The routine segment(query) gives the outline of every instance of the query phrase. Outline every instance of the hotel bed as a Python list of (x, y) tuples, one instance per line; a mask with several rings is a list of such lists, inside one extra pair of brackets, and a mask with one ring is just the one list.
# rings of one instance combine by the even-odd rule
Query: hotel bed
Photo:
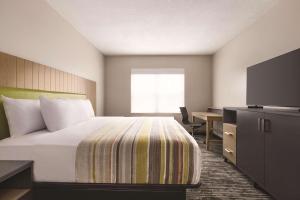
[[(5, 113), (0, 100), (0, 160), (30, 160), (34, 161), (33, 175), (35, 192), (42, 199), (54, 199), (51, 195), (63, 190), (72, 197), (78, 197), (76, 191), (88, 191), (87, 195), (94, 191), (110, 191), (109, 196), (114, 195), (116, 191), (127, 191), (131, 194), (138, 192), (146, 193), (150, 195), (156, 194), (163, 199), (168, 198), (185, 199), (185, 193), (187, 188), (199, 187), (201, 170), (201, 153), (197, 143), (181, 125), (173, 117), (95, 117), (92, 110), (92, 117), (90, 117), (91, 112), (87, 112), (88, 119), (75, 123), (64, 128), (58, 127), (68, 122), (73, 116), (80, 118), (82, 114), (76, 108), (90, 102), (64, 99), (71, 97), (83, 99), (84, 95), (62, 93), (48, 93), (37, 91), (14, 89), (0, 89), (0, 94), (19, 99), (18, 100), (2, 97), (5, 104)], [(11, 129), (14, 121), (17, 129), (19, 125), (30, 127), (27, 123), (36, 124), (34, 120), (27, 121), (27, 114), (15, 115), (19, 110), (15, 109), (24, 103), (23, 97), (30, 99), (41, 99), (28, 101), (29, 105), (29, 112), (40, 108), (43, 115), (33, 112), (31, 117), (36, 117), (42, 121), (38, 122), (44, 127), (46, 122), (47, 129), (31, 132), (19, 135), (8, 130), (8, 124)], [(81, 102), (71, 106), (76, 112), (72, 114), (67, 111), (69, 102)], [(12, 112), (16, 112), (13, 119), (21, 118), (21, 121), (12, 120), (11, 116), (6, 120), (5, 114)], [(51, 103), (60, 101), (61, 105), (56, 107), (51, 107)], [(44, 111), (42, 104), (47, 101), (51, 102)], [(57, 107), (64, 118), (54, 112)], [(30, 107), (39, 100), (38, 108)], [(42, 97), (41, 95), (59, 99), (53, 100)], [(93, 110), (89, 104), (83, 108)], [(8, 101), (12, 104), (9, 108)], [(166, 197), (160, 194), (167, 194)], [(65, 98), (60, 99), (61, 95)], [(121, 196), (125, 193), (120, 192)]]

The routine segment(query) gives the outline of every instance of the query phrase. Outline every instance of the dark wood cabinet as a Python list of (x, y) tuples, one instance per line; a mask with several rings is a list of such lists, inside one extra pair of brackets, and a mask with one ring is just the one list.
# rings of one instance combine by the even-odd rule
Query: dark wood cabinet
[(237, 112), (237, 136), (236, 140), (237, 144), (237, 167), (245, 174), (276, 199), (283, 200), (293, 200), (300, 199), (300, 116), (300, 112), (277, 111), (256, 109), (239, 109)]
[(263, 187), (264, 183), (264, 163), (265, 158), (264, 149), (265, 143), (264, 135), (261, 131), (260, 121), (263, 117), (263, 113), (260, 113), (248, 111), (238, 111), (237, 114), (237, 157), (237, 167), (243, 172), (253, 179), (256, 183)]
[(264, 132), (265, 136), (265, 189), (276, 198), (279, 199), (289, 200), (290, 199), (300, 199), (300, 138), (300, 117), (265, 113), (266, 126), (271, 127), (266, 131)]

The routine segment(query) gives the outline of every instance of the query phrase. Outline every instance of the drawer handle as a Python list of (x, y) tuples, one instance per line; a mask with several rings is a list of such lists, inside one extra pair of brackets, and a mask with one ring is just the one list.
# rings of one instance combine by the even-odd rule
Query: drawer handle
[(225, 131), (224, 133), (227, 135), (232, 136), (233, 134), (233, 133)]
[(233, 151), (227, 148), (223, 149), (228, 153), (233, 153)]

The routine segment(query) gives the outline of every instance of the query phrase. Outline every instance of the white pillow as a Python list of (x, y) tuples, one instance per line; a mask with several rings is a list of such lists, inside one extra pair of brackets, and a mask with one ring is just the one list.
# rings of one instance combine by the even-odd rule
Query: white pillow
[(92, 111), (92, 107), (90, 101), (88, 100), (61, 99), (49, 99), (45, 97), (40, 97), (41, 111), (48, 130), (51, 131), (55, 131), (66, 128), (72, 125), (89, 119), (94, 116), (94, 112)]
[(4, 108), (9, 127), (11, 137), (15, 137), (19, 136), (46, 128), (46, 126), (42, 117), (39, 100), (19, 99), (14, 99), (3, 96), (1, 96), (3, 101)]
[(91, 103), (89, 99), (86, 99), (82, 100), (75, 100), (73, 101), (78, 101), (82, 104), (83, 108), (82, 112), (83, 112), (90, 118), (95, 117), (94, 109), (93, 108)]

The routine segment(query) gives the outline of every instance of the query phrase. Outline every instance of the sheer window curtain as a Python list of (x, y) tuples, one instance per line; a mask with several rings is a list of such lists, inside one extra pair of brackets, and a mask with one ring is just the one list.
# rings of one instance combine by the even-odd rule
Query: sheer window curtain
[(180, 113), (179, 107), (184, 105), (184, 68), (169, 69), (171, 68), (165, 69), (159, 68), (161, 69), (132, 69), (131, 74), (131, 113)]

